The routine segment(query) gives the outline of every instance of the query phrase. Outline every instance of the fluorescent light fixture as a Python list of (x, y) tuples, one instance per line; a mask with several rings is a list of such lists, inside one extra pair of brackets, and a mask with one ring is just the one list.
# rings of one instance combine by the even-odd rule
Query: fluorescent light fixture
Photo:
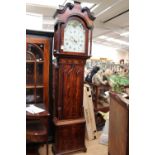
[(106, 40), (111, 41), (116, 43), (123, 44), (129, 46), (129, 43), (118, 39), (111, 38), (107, 38)]
[(26, 12), (26, 16), (30, 16), (41, 17), (42, 19), (43, 15), (38, 13)]
[(120, 34), (122, 36), (128, 36), (129, 34), (129, 32), (125, 32)]
[[(95, 55), (96, 51), (97, 53), (101, 51), (105, 51), (104, 54), (107, 53), (108, 55), (107, 51), (112, 51), (116, 50), (116, 47), (112, 47), (111, 44), (105, 44), (101, 42), (95, 41), (93, 41), (92, 46), (92, 51)], [(101, 54), (100, 52), (99, 54)], [(118, 49), (118, 48), (117, 47), (117, 49)]]
[(95, 3), (82, 2), (81, 4), (82, 8), (86, 7), (91, 8), (94, 4)]
[(107, 8), (96, 15), (96, 17), (100, 16), (102, 14), (107, 11), (111, 8), (113, 7), (111, 6)]
[(110, 9), (116, 5), (118, 4), (116, 3), (118, 3), (123, 0), (119, 0), (117, 1), (108, 7), (97, 14), (96, 17), (100, 16), (102, 14)]
[(65, 6), (66, 3), (70, 3), (74, 4), (74, 1), (72, 0), (65, 0), (63, 4), (61, 4)]
[[(129, 43), (121, 40), (112, 38), (104, 35), (100, 35), (102, 36), (97, 37), (97, 39), (104, 39), (104, 40), (113, 42), (126, 45), (129, 45)], [(105, 43), (105, 42), (104, 41), (104, 43)]]
[(95, 4), (90, 8), (92, 10), (90, 11), (94, 11), (97, 7), (99, 7), (100, 4)]
[(104, 39), (109, 38), (107, 36), (103, 35), (102, 35), (97, 38), (99, 39)]

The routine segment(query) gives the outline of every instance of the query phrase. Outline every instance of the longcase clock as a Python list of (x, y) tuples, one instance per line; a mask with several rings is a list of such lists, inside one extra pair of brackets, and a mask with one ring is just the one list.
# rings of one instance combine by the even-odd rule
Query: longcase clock
[(54, 16), (56, 18), (56, 22), (54, 28), (54, 56), (56, 57), (56, 61), (53, 65), (53, 90), (54, 112), (54, 116), (53, 120), (55, 128), (55, 142), (53, 146), (53, 150), (54, 154), (58, 155), (62, 154), (71, 153), (75, 151), (86, 151), (85, 140), (85, 121), (83, 111), (83, 94), (84, 72), (84, 67), (87, 59), (91, 56), (92, 34), (93, 26), (93, 22), (95, 18), (87, 7), (81, 8), (80, 2), (75, 1), (74, 4), (68, 3), (62, 8), (57, 10)]

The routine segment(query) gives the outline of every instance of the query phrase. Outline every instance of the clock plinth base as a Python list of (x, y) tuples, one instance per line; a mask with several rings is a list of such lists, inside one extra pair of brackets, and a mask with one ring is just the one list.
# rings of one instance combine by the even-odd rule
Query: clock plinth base
[(54, 143), (52, 148), (54, 155), (63, 155), (78, 151), (82, 151), (86, 152), (85, 139), (85, 120), (82, 118), (78, 119), (70, 120), (54, 120), (55, 128), (56, 128), (55, 139), (55, 143)]

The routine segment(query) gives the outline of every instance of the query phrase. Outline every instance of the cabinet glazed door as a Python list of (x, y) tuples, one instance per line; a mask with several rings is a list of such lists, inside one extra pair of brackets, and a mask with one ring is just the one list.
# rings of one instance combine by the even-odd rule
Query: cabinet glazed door
[(46, 108), (47, 110), (48, 108), (48, 101), (49, 81), (49, 38), (35, 37), (31, 35), (27, 35), (26, 41), (26, 45), (27, 49), (26, 50), (26, 103), (29, 104), (44, 104)]

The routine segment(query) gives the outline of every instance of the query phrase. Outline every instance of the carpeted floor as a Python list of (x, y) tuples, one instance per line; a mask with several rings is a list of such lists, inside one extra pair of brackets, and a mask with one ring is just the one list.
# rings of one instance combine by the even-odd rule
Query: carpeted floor
[[(99, 139), (101, 132), (98, 132), (97, 139), (89, 141), (87, 139), (86, 142), (87, 151), (86, 153), (82, 152), (78, 152), (71, 154), (74, 155), (108, 155), (108, 149), (107, 145), (99, 144)], [(45, 150), (46, 152), (45, 146), (44, 146), (40, 148), (39, 151), (40, 155), (46, 155)], [(53, 155), (52, 151), (51, 150), (52, 145), (49, 145), (49, 155)]]

